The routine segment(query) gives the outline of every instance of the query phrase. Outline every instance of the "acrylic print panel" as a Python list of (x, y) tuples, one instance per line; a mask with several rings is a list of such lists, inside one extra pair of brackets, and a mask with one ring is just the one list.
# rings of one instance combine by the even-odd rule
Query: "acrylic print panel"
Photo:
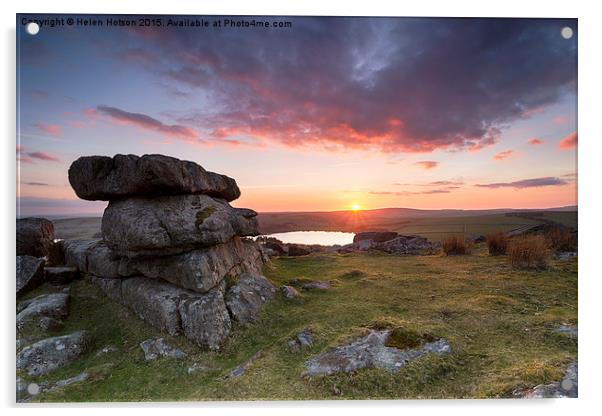
[(18, 190), (17, 195), (17, 398), (18, 402), (263, 400), (576, 397), (577, 393), (577, 19), (528, 19), (364, 17), (55, 15), (17, 15)]

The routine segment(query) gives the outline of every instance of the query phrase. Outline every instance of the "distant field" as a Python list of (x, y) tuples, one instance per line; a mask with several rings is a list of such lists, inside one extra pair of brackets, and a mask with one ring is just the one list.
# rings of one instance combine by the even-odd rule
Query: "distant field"
[(53, 220), (55, 228), (55, 237), (63, 239), (73, 239), (80, 238), (87, 239), (92, 238), (101, 231), (101, 217), (84, 217), (82, 218), (73, 218), (57, 219)]
[[(567, 212), (546, 211), (540, 216), (535, 216), (528, 218), (500, 213), (483, 215), (440, 216), (434, 213), (432, 217), (402, 217), (388, 211), (367, 211), (349, 212), (300, 213), (263, 213), (259, 215), (260, 229), (262, 233), (267, 234), (295, 231), (336, 231), (353, 232), (383, 230), (390, 230), (405, 234), (415, 234), (423, 236), (436, 242), (449, 233), (464, 233), (477, 236), (499, 231), (505, 232), (525, 225), (536, 224), (544, 220), (550, 220), (572, 227), (577, 228), (577, 211)], [(91, 218), (71, 218), (54, 220), (57, 238), (69, 239), (78, 238), (92, 238), (101, 231), (101, 218), (96, 217)]]
[(346, 211), (346, 212), (312, 213), (264, 213), (259, 215), (260, 228), (262, 233), (269, 234), (278, 232), (299, 231), (341, 231), (352, 232), (386, 230), (396, 231), (401, 233), (421, 235), (435, 241), (450, 233), (465, 233), (469, 235), (485, 235), (489, 233), (499, 231), (503, 232), (531, 224), (536, 224), (546, 220), (558, 222), (571, 227), (577, 227), (577, 212), (545, 212), (540, 217), (536, 216), (529, 218), (507, 215), (503, 213), (471, 215), (440, 216), (435, 211), (431, 217), (422, 216), (414, 217), (395, 216), (388, 213), (365, 212), (361, 211), (357, 212)]

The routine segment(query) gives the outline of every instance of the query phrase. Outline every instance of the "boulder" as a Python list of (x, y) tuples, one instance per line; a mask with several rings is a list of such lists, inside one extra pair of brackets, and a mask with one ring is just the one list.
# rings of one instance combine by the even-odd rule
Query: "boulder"
[(357, 233), (354, 237), (353, 242), (356, 243), (367, 240), (374, 242), (383, 242), (391, 240), (395, 238), (399, 235), (397, 232), (385, 231), (381, 231), (377, 232), (363, 232)]
[(200, 346), (212, 350), (218, 350), (229, 334), (231, 327), (230, 317), (224, 300), (223, 293), (219, 287), (205, 294), (198, 294), (184, 299), (180, 302), (179, 307), (183, 331), (186, 338)]
[(183, 288), (189, 289), (204, 294), (228, 276), (235, 277), (243, 273), (260, 274), (263, 262), (261, 250), (256, 242), (235, 237), (227, 243), (171, 256), (130, 259), (127, 266), (146, 277), (163, 279)]
[(53, 294), (41, 295), (32, 299), (28, 300), (21, 306), (22, 310), (16, 315), (16, 323), (19, 328), (26, 324), (31, 319), (42, 316), (57, 318), (65, 318), (68, 314), (68, 307), (69, 295), (64, 293), (57, 293)]
[(138, 317), (152, 326), (173, 336), (182, 334), (191, 341), (202, 347), (217, 350), (228, 335), (231, 327), (230, 319), (223, 296), (224, 284), (220, 284), (208, 292), (203, 294), (184, 289), (159, 279), (154, 279), (143, 277), (134, 277), (123, 279), (101, 278), (93, 278), (92, 281), (100, 287), (108, 296), (134, 311)]
[(443, 339), (426, 343), (418, 348), (401, 350), (393, 347), (385, 346), (389, 336), (389, 330), (382, 331), (373, 331), (349, 344), (338, 346), (328, 351), (313, 357), (305, 362), (306, 374), (312, 376), (323, 374), (332, 374), (342, 372), (352, 372), (360, 369), (374, 367), (381, 368), (395, 373), (409, 362), (430, 353), (434, 353), (439, 355), (452, 352), (450, 345)]
[(24, 371), (31, 376), (39, 376), (60, 368), (74, 361), (86, 352), (90, 346), (91, 342), (91, 336), (85, 331), (79, 331), (72, 334), (44, 339), (22, 349), (17, 356), (16, 361), (17, 369)]
[(278, 256), (282, 256), (287, 254), (287, 252), (286, 248), (283, 243), (268, 240), (268, 241), (263, 242), (261, 243), (263, 247), (267, 250), (271, 250), (270, 255)]
[(172, 346), (166, 342), (164, 338), (151, 338), (153, 339), (148, 339), (140, 343), (140, 348), (141, 347), (144, 353), (146, 361), (151, 361), (155, 360), (160, 357), (177, 358), (177, 359), (184, 358), (188, 355), (181, 350)]
[(64, 244), (65, 254), (65, 263), (69, 266), (75, 267), (81, 272), (90, 274), (101, 277), (110, 277), (114, 278), (131, 276), (136, 274), (134, 270), (129, 267), (128, 259), (118, 257), (109, 249), (104, 241), (97, 239), (86, 239), (84, 240), (65, 240)]
[(243, 324), (248, 324), (255, 321), (264, 303), (274, 297), (276, 291), (274, 286), (270, 283), (268, 279), (260, 275), (243, 274), (239, 278), (238, 282), (228, 290), (225, 297), (227, 306), (233, 319)]
[(307, 249), (296, 245), (289, 245), (288, 248), (288, 256), (303, 256), (311, 254), (309, 253), (311, 252)]
[(52, 222), (44, 218), (23, 218), (17, 219), (16, 228), (16, 254), (19, 256), (24, 255), (28, 255), (36, 257), (43, 257), (48, 256), (54, 241), (54, 226)]
[(93, 156), (81, 157), (71, 164), (68, 174), (70, 183), (78, 197), (87, 200), (115, 200), (133, 196), (155, 196), (185, 194), (204, 194), (231, 201), (240, 197), (240, 191), (234, 179), (227, 176), (207, 171), (196, 163), (162, 155), (145, 155), (141, 157), (134, 155), (124, 155), (118, 154), (113, 157), (99, 156)]
[(45, 267), (44, 270), (45, 276), (45, 280), (51, 283), (60, 285), (69, 283), (79, 277), (79, 273), (77, 267), (63, 266), (61, 267)]
[(38, 286), (43, 282), (44, 276), (44, 266), (45, 262), (44, 259), (39, 258), (28, 255), (20, 255), (16, 257), (16, 295), (18, 296)]
[(104, 213), (102, 221), (102, 234), (107, 244), (116, 255), (129, 257), (152, 256), (156, 255), (161, 256), (177, 254), (195, 249), (228, 242), (235, 236), (253, 236), (258, 235), (257, 213), (249, 209), (233, 208), (225, 201), (205, 195), (176, 195), (151, 198), (135, 197), (110, 202)]
[(149, 323), (154, 327), (171, 335), (177, 335), (181, 333), (181, 321), (178, 307), (182, 298), (189, 295), (188, 291), (183, 290), (168, 283), (158, 280), (138, 277), (123, 280), (121, 286), (121, 300), (124, 305), (132, 309), (139, 318)]

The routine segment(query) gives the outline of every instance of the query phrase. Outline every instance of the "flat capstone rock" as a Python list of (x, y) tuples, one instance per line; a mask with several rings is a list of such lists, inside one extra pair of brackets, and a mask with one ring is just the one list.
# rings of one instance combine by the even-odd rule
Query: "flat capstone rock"
[(72, 163), (68, 171), (69, 181), (72, 187), (79, 198), (87, 200), (116, 200), (134, 196), (157, 196), (187, 194), (204, 194), (229, 201), (237, 199), (241, 194), (235, 180), (227, 176), (207, 171), (201, 166), (193, 162), (180, 160), (176, 158), (155, 154), (139, 156), (118, 154), (113, 157), (101, 156), (89, 156), (81, 157)]

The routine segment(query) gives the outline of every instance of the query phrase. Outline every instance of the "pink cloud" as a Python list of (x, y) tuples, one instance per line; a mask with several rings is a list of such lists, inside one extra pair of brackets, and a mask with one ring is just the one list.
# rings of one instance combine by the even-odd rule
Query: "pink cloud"
[(129, 112), (114, 107), (104, 106), (98, 106), (95, 112), (108, 116), (112, 120), (118, 123), (133, 125), (142, 129), (154, 131), (168, 137), (173, 137), (187, 140), (198, 139), (199, 133), (192, 128), (181, 125), (167, 125), (156, 119), (144, 114)]
[(32, 125), (42, 132), (51, 136), (55, 137), (59, 137), (61, 132), (61, 127), (58, 125), (54, 124), (38, 123), (34, 123), (36, 124)]
[(414, 164), (422, 168), (427, 170), (432, 169), (438, 166), (439, 164), (439, 162), (435, 161), (419, 161)]
[(542, 140), (538, 138), (533, 138), (529, 140), (528, 143), (532, 145), (539, 145), (543, 144), (543, 140)]
[(498, 153), (493, 156), (493, 159), (496, 160), (504, 160), (510, 157), (514, 154), (513, 150), (507, 150)]
[(563, 125), (568, 123), (569, 119), (569, 117), (565, 116), (557, 116), (552, 119), (552, 120), (554, 124)]
[(576, 132), (573, 132), (561, 140), (558, 145), (559, 148), (565, 150), (569, 150), (575, 148), (577, 145), (577, 141), (578, 141)]

